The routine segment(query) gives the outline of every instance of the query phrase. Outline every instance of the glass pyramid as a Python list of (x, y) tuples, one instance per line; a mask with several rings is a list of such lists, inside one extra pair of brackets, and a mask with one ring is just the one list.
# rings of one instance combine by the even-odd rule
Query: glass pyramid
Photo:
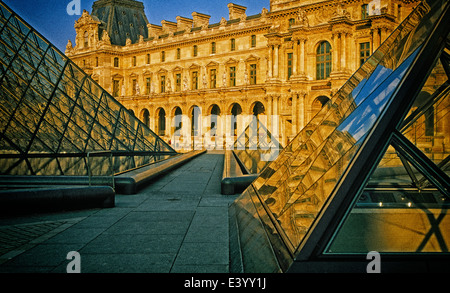
[(272, 161), (279, 155), (279, 153), (283, 148), (277, 139), (278, 134), (272, 134), (266, 127), (264, 122), (266, 122), (265, 115), (262, 120), (257, 116), (253, 116), (249, 124), (236, 140), (233, 146), (233, 151), (239, 159), (245, 168), (248, 174), (258, 174)]
[[(242, 263), (232, 266), (243, 272), (281, 272), (320, 271), (346, 269), (364, 268), (367, 263), (365, 256), (370, 251), (406, 254), (411, 257), (411, 252), (445, 253), (447, 262), (450, 243), (450, 217), (446, 216), (450, 202), (449, 155), (450, 119), (449, 110), (450, 42), (449, 38), (449, 1), (431, 0), (422, 2), (354, 74), (311, 121), (230, 207), (231, 227), (235, 227), (235, 242), (242, 254)], [(379, 194), (394, 189), (396, 198), (409, 198), (408, 202), (436, 201), (434, 206), (412, 205), (388, 206), (389, 196)], [(379, 242), (380, 236), (387, 240), (388, 244)], [(420, 222), (424, 225), (420, 229), (414, 225)], [(416, 233), (409, 233), (407, 229), (416, 229)], [(384, 260), (383, 265), (388, 264), (389, 255)], [(432, 242), (430, 234), (437, 235)], [(414, 237), (423, 239), (411, 242)], [(439, 209), (430, 213), (429, 208)], [(363, 206), (371, 198), (371, 204)], [(378, 231), (372, 235), (366, 231)], [(391, 221), (389, 225), (379, 224)]]
[(113, 168), (115, 173), (138, 167), (176, 154), (173, 149), (134, 116), (71, 61), (3, 3), (0, 3), (0, 175), (87, 175), (90, 168), (91, 175), (103, 175)]

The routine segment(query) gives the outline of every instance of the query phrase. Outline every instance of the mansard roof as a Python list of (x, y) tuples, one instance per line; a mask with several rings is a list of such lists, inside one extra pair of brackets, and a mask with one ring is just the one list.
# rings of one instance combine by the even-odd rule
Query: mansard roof
[(93, 16), (97, 17), (102, 23), (99, 29), (99, 36), (102, 36), (105, 29), (108, 33), (111, 40), (111, 44), (123, 46), (126, 44), (126, 40), (130, 39), (133, 44), (138, 41), (140, 35), (148, 39), (148, 33), (147, 24), (149, 23), (144, 11), (144, 6), (142, 2), (131, 0), (100, 0), (93, 3), (92, 17)]

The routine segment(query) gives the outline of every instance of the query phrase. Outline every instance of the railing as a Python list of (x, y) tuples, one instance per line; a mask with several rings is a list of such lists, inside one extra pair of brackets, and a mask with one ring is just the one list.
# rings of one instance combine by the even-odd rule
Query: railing
[[(87, 162), (86, 166), (89, 179), (89, 186), (93, 185), (92, 184), (92, 177), (93, 177), (92, 173), (91, 158), (94, 157), (103, 157), (108, 156), (109, 158), (109, 170), (108, 175), (106, 175), (107, 178), (111, 177), (111, 184), (114, 190), (115, 188), (114, 173), (114, 168), (112, 156), (112, 152), (110, 151), (94, 151), (92, 152), (88, 152), (87, 155)], [(99, 178), (104, 178), (104, 176), (103, 176)]]

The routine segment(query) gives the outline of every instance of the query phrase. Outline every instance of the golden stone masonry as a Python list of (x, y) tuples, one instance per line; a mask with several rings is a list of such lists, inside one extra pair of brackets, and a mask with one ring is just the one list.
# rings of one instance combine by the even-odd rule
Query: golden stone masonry
[[(75, 46), (70, 40), (65, 53), (105, 89), (167, 142), (174, 141), (173, 136), (181, 126), (181, 114), (197, 121), (200, 116), (210, 120), (206, 123), (191, 123), (193, 136), (201, 136), (215, 127), (214, 117), (264, 114), (268, 117), (277, 116), (277, 121), (268, 120), (268, 129), (279, 129), (279, 141), (284, 147), (378, 47), (412, 10), (420, 2), (415, 0), (286, 0), (270, 0), (270, 8), (261, 8), (261, 13), (254, 15), (246, 15), (246, 7), (232, 3), (228, 4), (229, 14), (218, 23), (210, 23), (210, 16), (199, 12), (192, 12), (191, 17), (175, 16), (176, 22), (163, 20), (160, 25), (149, 23), (144, 12), (144, 3), (131, 0), (100, 0), (93, 4), (92, 13), (85, 11), (75, 24), (76, 34)], [(239, 135), (239, 118), (236, 122), (216, 131), (214, 135)]]

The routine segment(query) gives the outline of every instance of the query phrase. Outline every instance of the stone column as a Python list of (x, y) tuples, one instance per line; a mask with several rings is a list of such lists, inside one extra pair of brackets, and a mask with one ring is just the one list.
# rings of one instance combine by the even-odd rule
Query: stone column
[(273, 46), (271, 45), (269, 45), (269, 52), (268, 69), (268, 77), (269, 79), (273, 77)]
[(274, 56), (274, 77), (277, 78), (278, 78), (279, 74), (279, 44), (275, 45)]
[(298, 102), (297, 104), (298, 97), (297, 93), (294, 93), (292, 97), (292, 134), (296, 136), (297, 132), (298, 116), (297, 118), (298, 111), (297, 106), (298, 108)]
[(297, 118), (298, 124), (298, 128), (297, 126), (298, 131), (301, 131), (305, 125), (305, 113), (304, 109), (305, 105), (304, 104), (306, 92), (303, 92), (303, 91), (298, 94), (298, 102), (297, 111), (298, 120)]
[(298, 61), (300, 54), (299, 55), (298, 43), (298, 39), (294, 39), (293, 44), (293, 68), (292, 75), (295, 76), (296, 76), (298, 72), (297, 67), (298, 69)]
[(299, 67), (300, 75), (304, 75), (303, 76), (306, 74), (305, 65), (305, 47), (306, 39), (300, 39), (300, 56), (299, 60), (300, 62)]

